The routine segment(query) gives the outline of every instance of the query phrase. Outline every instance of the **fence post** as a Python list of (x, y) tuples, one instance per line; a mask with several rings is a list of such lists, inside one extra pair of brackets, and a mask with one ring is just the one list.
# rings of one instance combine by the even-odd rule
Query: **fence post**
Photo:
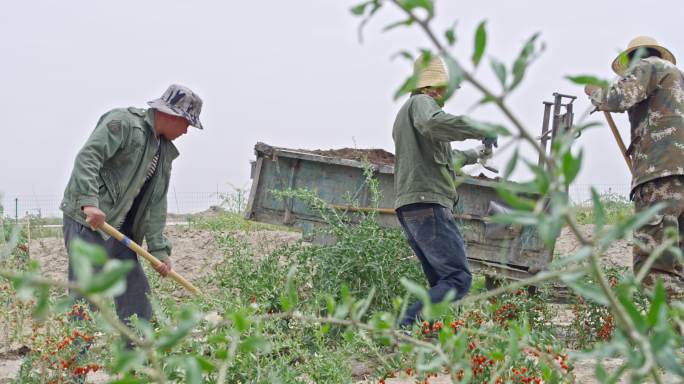
[(4, 207), (3, 205), (1, 195), (0, 197), (0, 245), (4, 244), (5, 242), (4, 219)]
[(19, 205), (18, 200), (20, 199), (16, 198), (15, 199), (15, 224), (18, 225), (18, 207)]

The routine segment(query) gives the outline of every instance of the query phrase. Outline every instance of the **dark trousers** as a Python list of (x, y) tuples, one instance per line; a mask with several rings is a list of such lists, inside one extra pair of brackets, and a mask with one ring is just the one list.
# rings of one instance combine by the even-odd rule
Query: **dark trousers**
[[(128, 318), (135, 314), (139, 319), (150, 320), (152, 312), (151, 306), (148, 296), (150, 289), (147, 279), (135, 253), (114, 238), (110, 238), (106, 241), (96, 232), (84, 226), (67, 216), (63, 217), (63, 228), (64, 240), (67, 251), (70, 252), (70, 243), (73, 239), (78, 238), (86, 242), (99, 245), (105, 248), (107, 255), (111, 258), (121, 260), (132, 260), (136, 265), (128, 274), (126, 278), (126, 290), (120, 295), (114, 298), (116, 312), (120, 320), (128, 323)], [(70, 258), (69, 263), (68, 276), (70, 281), (76, 280)], [(123, 230), (124, 234), (130, 237), (130, 234)]]
[[(450, 210), (438, 204), (419, 203), (404, 206), (397, 209), (397, 215), (411, 247), (421, 263), (424, 272), (430, 286), (429, 293), (431, 302), (435, 303), (443, 301), (449, 291), (454, 291), (456, 301), (466, 295), (470, 288), (472, 277), (468, 264), (463, 239), (456, 223)], [(401, 323), (402, 326), (410, 325), (417, 320), (424, 304), (419, 301), (409, 307)]]

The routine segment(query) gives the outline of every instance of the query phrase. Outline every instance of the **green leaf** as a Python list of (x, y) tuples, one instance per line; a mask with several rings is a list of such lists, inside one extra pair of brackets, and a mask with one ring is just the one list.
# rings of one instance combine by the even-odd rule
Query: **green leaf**
[(525, 197), (519, 196), (505, 187), (506, 186), (497, 185), (496, 188), (499, 195), (508, 205), (517, 210), (530, 211), (534, 210), (536, 205), (536, 201)]
[(244, 312), (235, 312), (230, 315), (231, 320), (232, 320), (235, 327), (241, 334), (246, 332), (251, 326), (251, 322)]
[(202, 376), (200, 366), (197, 360), (194, 356), (189, 356), (184, 359), (185, 375), (185, 382), (188, 384), (202, 384)]
[(515, 169), (517, 165), (519, 157), (519, 153), (518, 148), (516, 148), (511, 158), (508, 162), (506, 166), (502, 175), (502, 176), (504, 180), (508, 180), (511, 175)]
[(124, 373), (142, 365), (145, 361), (145, 352), (139, 349), (128, 350), (122, 347), (117, 347), (113, 352), (113, 359), (110, 368), (112, 372)]
[(475, 67), (478, 66), (485, 51), (487, 40), (486, 24), (486, 20), (483, 20), (478, 26), (476, 30), (475, 37), (475, 45), (474, 52), (472, 57), (472, 61)]
[(585, 298), (593, 301), (601, 305), (608, 306), (609, 301), (601, 289), (594, 285), (588, 285), (579, 281), (575, 281), (574, 279), (568, 279), (564, 276), (561, 276), (561, 280), (567, 285), (580, 295)]
[(394, 94), (394, 100), (396, 100), (402, 96), (406, 94), (410, 93), (415, 90), (418, 82), (418, 76), (414, 75), (408, 77), (400, 87)]
[(408, 11), (413, 11), (414, 9), (421, 8), (425, 10), (428, 14), (428, 17), (432, 17), (434, 14), (434, 7), (433, 0), (399, 0), (399, 5), (404, 9)]
[(507, 128), (502, 125), (494, 123), (485, 122), (473, 119), (467, 116), (463, 116), (463, 121), (468, 125), (478, 130), (483, 131), (486, 135), (495, 134), (501, 136), (510, 136), (510, 132)]
[(507, 78), (507, 70), (504, 64), (499, 61), (496, 59), (492, 58), (490, 62), (493, 71), (497, 77), (501, 85), (503, 90), (507, 89), (506, 88)]
[(413, 55), (408, 51), (404, 50), (402, 50), (392, 55), (391, 59), (393, 60), (397, 58), (398, 57), (402, 57), (412, 62), (415, 60)]
[(405, 26), (410, 26), (413, 24), (414, 20), (410, 18), (409, 19), (398, 21), (390, 24), (384, 27), (382, 31), (384, 32), (389, 31), (398, 27)]
[(635, 304), (631, 286), (624, 284), (618, 284), (615, 288), (618, 299), (634, 323), (634, 324), (641, 334), (647, 332), (647, 323), (646, 316), (642, 312)]
[(513, 79), (506, 92), (510, 92), (519, 86), (522, 81), (529, 66), (544, 50), (543, 44), (538, 50), (536, 47), (536, 41), (540, 35), (539, 33), (534, 33), (524, 44), (518, 56), (514, 62), (512, 70)]
[(654, 327), (660, 322), (666, 321), (667, 314), (666, 301), (666, 293), (663, 282), (659, 279), (656, 284), (653, 297), (651, 301), (651, 305), (648, 312), (647, 317), (647, 322), (650, 327)]
[(203, 372), (205, 372), (210, 373), (215, 371), (216, 369), (216, 365), (207, 359), (201, 356), (197, 355), (193, 357), (197, 360), (198, 364)]
[[(78, 238), (70, 243), (70, 262), (79, 285), (83, 286), (87, 286), (90, 282), (92, 278), (94, 269), (93, 264), (93, 258), (100, 258), (96, 255), (104, 253), (103, 248), (92, 244), (89, 244)], [(106, 253), (104, 257), (106, 261)]]
[(539, 218), (539, 223), (538, 230), (540, 237), (547, 247), (552, 248), (560, 234), (563, 223), (561, 217), (554, 215), (541, 215)]
[(247, 353), (251, 353), (259, 351), (263, 351), (268, 352), (270, 347), (270, 343), (262, 336), (254, 335), (255, 336), (250, 336), (241, 342), (240, 347), (240, 351)]
[(179, 315), (179, 323), (175, 328), (167, 329), (166, 333), (159, 337), (156, 344), (158, 349), (162, 352), (173, 347), (189, 334), (190, 332), (201, 319), (202, 315), (199, 311), (188, 308), (184, 308)]
[(583, 153), (581, 150), (576, 158), (575, 158), (569, 150), (564, 155), (562, 159), (562, 170), (565, 184), (570, 185), (574, 181), (578, 174), (581, 168)]
[(592, 200), (593, 206), (593, 211), (595, 230), (595, 234), (598, 234), (605, 224), (605, 219), (606, 215), (604, 207), (602, 202), (600, 196), (593, 186), (591, 189)]
[(514, 211), (509, 213), (498, 214), (492, 217), (492, 222), (500, 223), (505, 224), (517, 224), (525, 226), (535, 226), (539, 224), (539, 217), (532, 212), (520, 211)]
[(662, 209), (666, 207), (665, 203), (659, 203), (650, 207), (645, 210), (634, 215), (612, 227), (607, 233), (598, 240), (600, 246), (604, 248), (611, 244), (614, 240), (622, 238), (628, 233), (632, 232), (636, 229), (641, 227), (651, 221)]
[(549, 175), (544, 168), (530, 162), (526, 161), (528, 168), (534, 173), (535, 177), (533, 183), (535, 185), (537, 193), (542, 195), (546, 195), (550, 190), (551, 182)]
[(453, 46), (456, 42), (457, 40), (455, 30), (456, 26), (456, 22), (454, 22), (452, 26), (446, 30), (444, 34), (449, 46)]
[(401, 284), (405, 287), (408, 292), (415, 296), (422, 301), (429, 301), (429, 295), (426, 289), (422, 286), (412, 281), (402, 277), (400, 280)]
[(336, 305), (336, 303), (333, 297), (329, 296), (326, 296), (326, 305), (327, 313), (328, 315), (332, 315), (334, 313)]
[(445, 94), (445, 100), (448, 100), (461, 85), (464, 79), (464, 71), (460, 65), (449, 55), (445, 55), (444, 60), (445, 64), (449, 73), (449, 80), (447, 86), (447, 90)]
[(609, 82), (607, 80), (599, 78), (594, 76), (588, 75), (579, 75), (575, 76), (566, 76), (565, 78), (576, 84), (581, 85), (592, 85), (600, 87), (605, 88), (609, 86)]
[(405, 287), (407, 291), (418, 298), (423, 304), (423, 316), (429, 320), (431, 312), (431, 303), (429, 295), (427, 290), (422, 286), (412, 281), (402, 277), (400, 280), (401, 284)]
[(134, 267), (134, 262), (131, 260), (124, 260), (124, 261), (113, 259), (106, 264), (101, 272), (95, 275), (90, 283), (84, 289), (87, 294), (92, 294), (99, 293), (112, 296), (116, 296), (124, 292), (126, 288), (126, 276)]
[(597, 360), (597, 362), (595, 368), (595, 377), (599, 383), (603, 383), (607, 382), (608, 378), (608, 373), (600, 360)]
[(298, 301), (298, 294), (293, 282), (296, 270), (296, 266), (292, 266), (288, 272), (286, 284), (284, 292), (280, 295), (280, 301), (282, 308), (285, 312), (292, 310), (297, 305)]
[(366, 1), (358, 4), (352, 7), (351, 7), (350, 11), (353, 15), (357, 16), (361, 16), (364, 14), (367, 7), (368, 6), (374, 2), (373, 0), (369, 1)]
[(41, 321), (46, 319), (50, 309), (49, 302), (49, 288), (46, 286), (41, 286), (36, 289), (37, 292), (34, 294), (37, 300), (35, 305), (33, 309), (33, 315), (36, 320)]

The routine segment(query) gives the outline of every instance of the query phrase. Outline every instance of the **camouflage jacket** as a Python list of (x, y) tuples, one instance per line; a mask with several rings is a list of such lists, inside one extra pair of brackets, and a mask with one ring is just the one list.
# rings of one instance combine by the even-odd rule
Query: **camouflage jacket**
[[(101, 117), (94, 130), (76, 157), (70, 179), (64, 193), (64, 197), (60, 207), (64, 214), (85, 226), (85, 217), (81, 208), (86, 205), (99, 207), (106, 215), (107, 222), (113, 225), (123, 223), (138, 196), (135, 212), (130, 212), (132, 216), (131, 239), (140, 244), (144, 238), (151, 254), (160, 259), (164, 259), (171, 254), (171, 242), (163, 236), (167, 211), (167, 202), (166, 197), (169, 185), (172, 161), (178, 156), (178, 151), (171, 142), (163, 138), (157, 138), (154, 129), (154, 112), (150, 109), (127, 108), (111, 110)], [(159, 149), (160, 155), (155, 172), (144, 189), (149, 165)]]
[(600, 110), (614, 112), (628, 112), (631, 128), (631, 142), (627, 151), (631, 159), (634, 172), (631, 189), (650, 180), (673, 175), (684, 175), (684, 74), (669, 62), (656, 57), (650, 57), (641, 60), (613, 85), (606, 89), (595, 91), (591, 96), (592, 101)]
[[(450, 142), (471, 139), (483, 139), (485, 133), (467, 124), (462, 117), (445, 113), (431, 96), (424, 95), (412, 95), (399, 111), (393, 127), (393, 137), (395, 144), (395, 160), (394, 177), (396, 197), (395, 208), (414, 203), (437, 203), (452, 210), (457, 197), (454, 179), (458, 166), (473, 163), (478, 159), (476, 151), (452, 151)], [(455, 165), (455, 160), (460, 163)]]

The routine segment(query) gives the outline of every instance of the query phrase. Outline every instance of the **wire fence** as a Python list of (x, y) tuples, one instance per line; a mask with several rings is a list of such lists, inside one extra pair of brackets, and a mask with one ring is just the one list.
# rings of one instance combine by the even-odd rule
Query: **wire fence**
[[(239, 189), (230, 191), (196, 192), (176, 192), (170, 191), (167, 196), (168, 213), (187, 214), (203, 212), (213, 206), (220, 206), (231, 211), (242, 211), (246, 206), (246, 196), (244, 190)], [(21, 219), (28, 216), (44, 218), (62, 217), (60, 207), (62, 196), (58, 195), (5, 195), (2, 199), (2, 207), (5, 211), (0, 213), (5, 217)]]
[[(167, 196), (168, 212), (176, 214), (187, 214), (203, 212), (213, 206), (220, 206), (230, 211), (241, 212), (246, 206), (248, 189), (237, 188), (232, 190), (218, 190), (210, 192), (183, 192), (169, 191)], [(28, 216), (44, 218), (61, 217), (62, 215), (59, 207), (62, 197), (58, 195), (4, 195), (2, 201), (2, 206), (5, 210), (0, 215), (12, 218), (23, 218)], [(626, 184), (578, 184), (570, 187), (569, 194), (573, 203), (582, 204), (591, 201), (591, 187), (595, 188), (599, 194), (621, 197), (625, 199), (629, 199), (630, 186)]]

